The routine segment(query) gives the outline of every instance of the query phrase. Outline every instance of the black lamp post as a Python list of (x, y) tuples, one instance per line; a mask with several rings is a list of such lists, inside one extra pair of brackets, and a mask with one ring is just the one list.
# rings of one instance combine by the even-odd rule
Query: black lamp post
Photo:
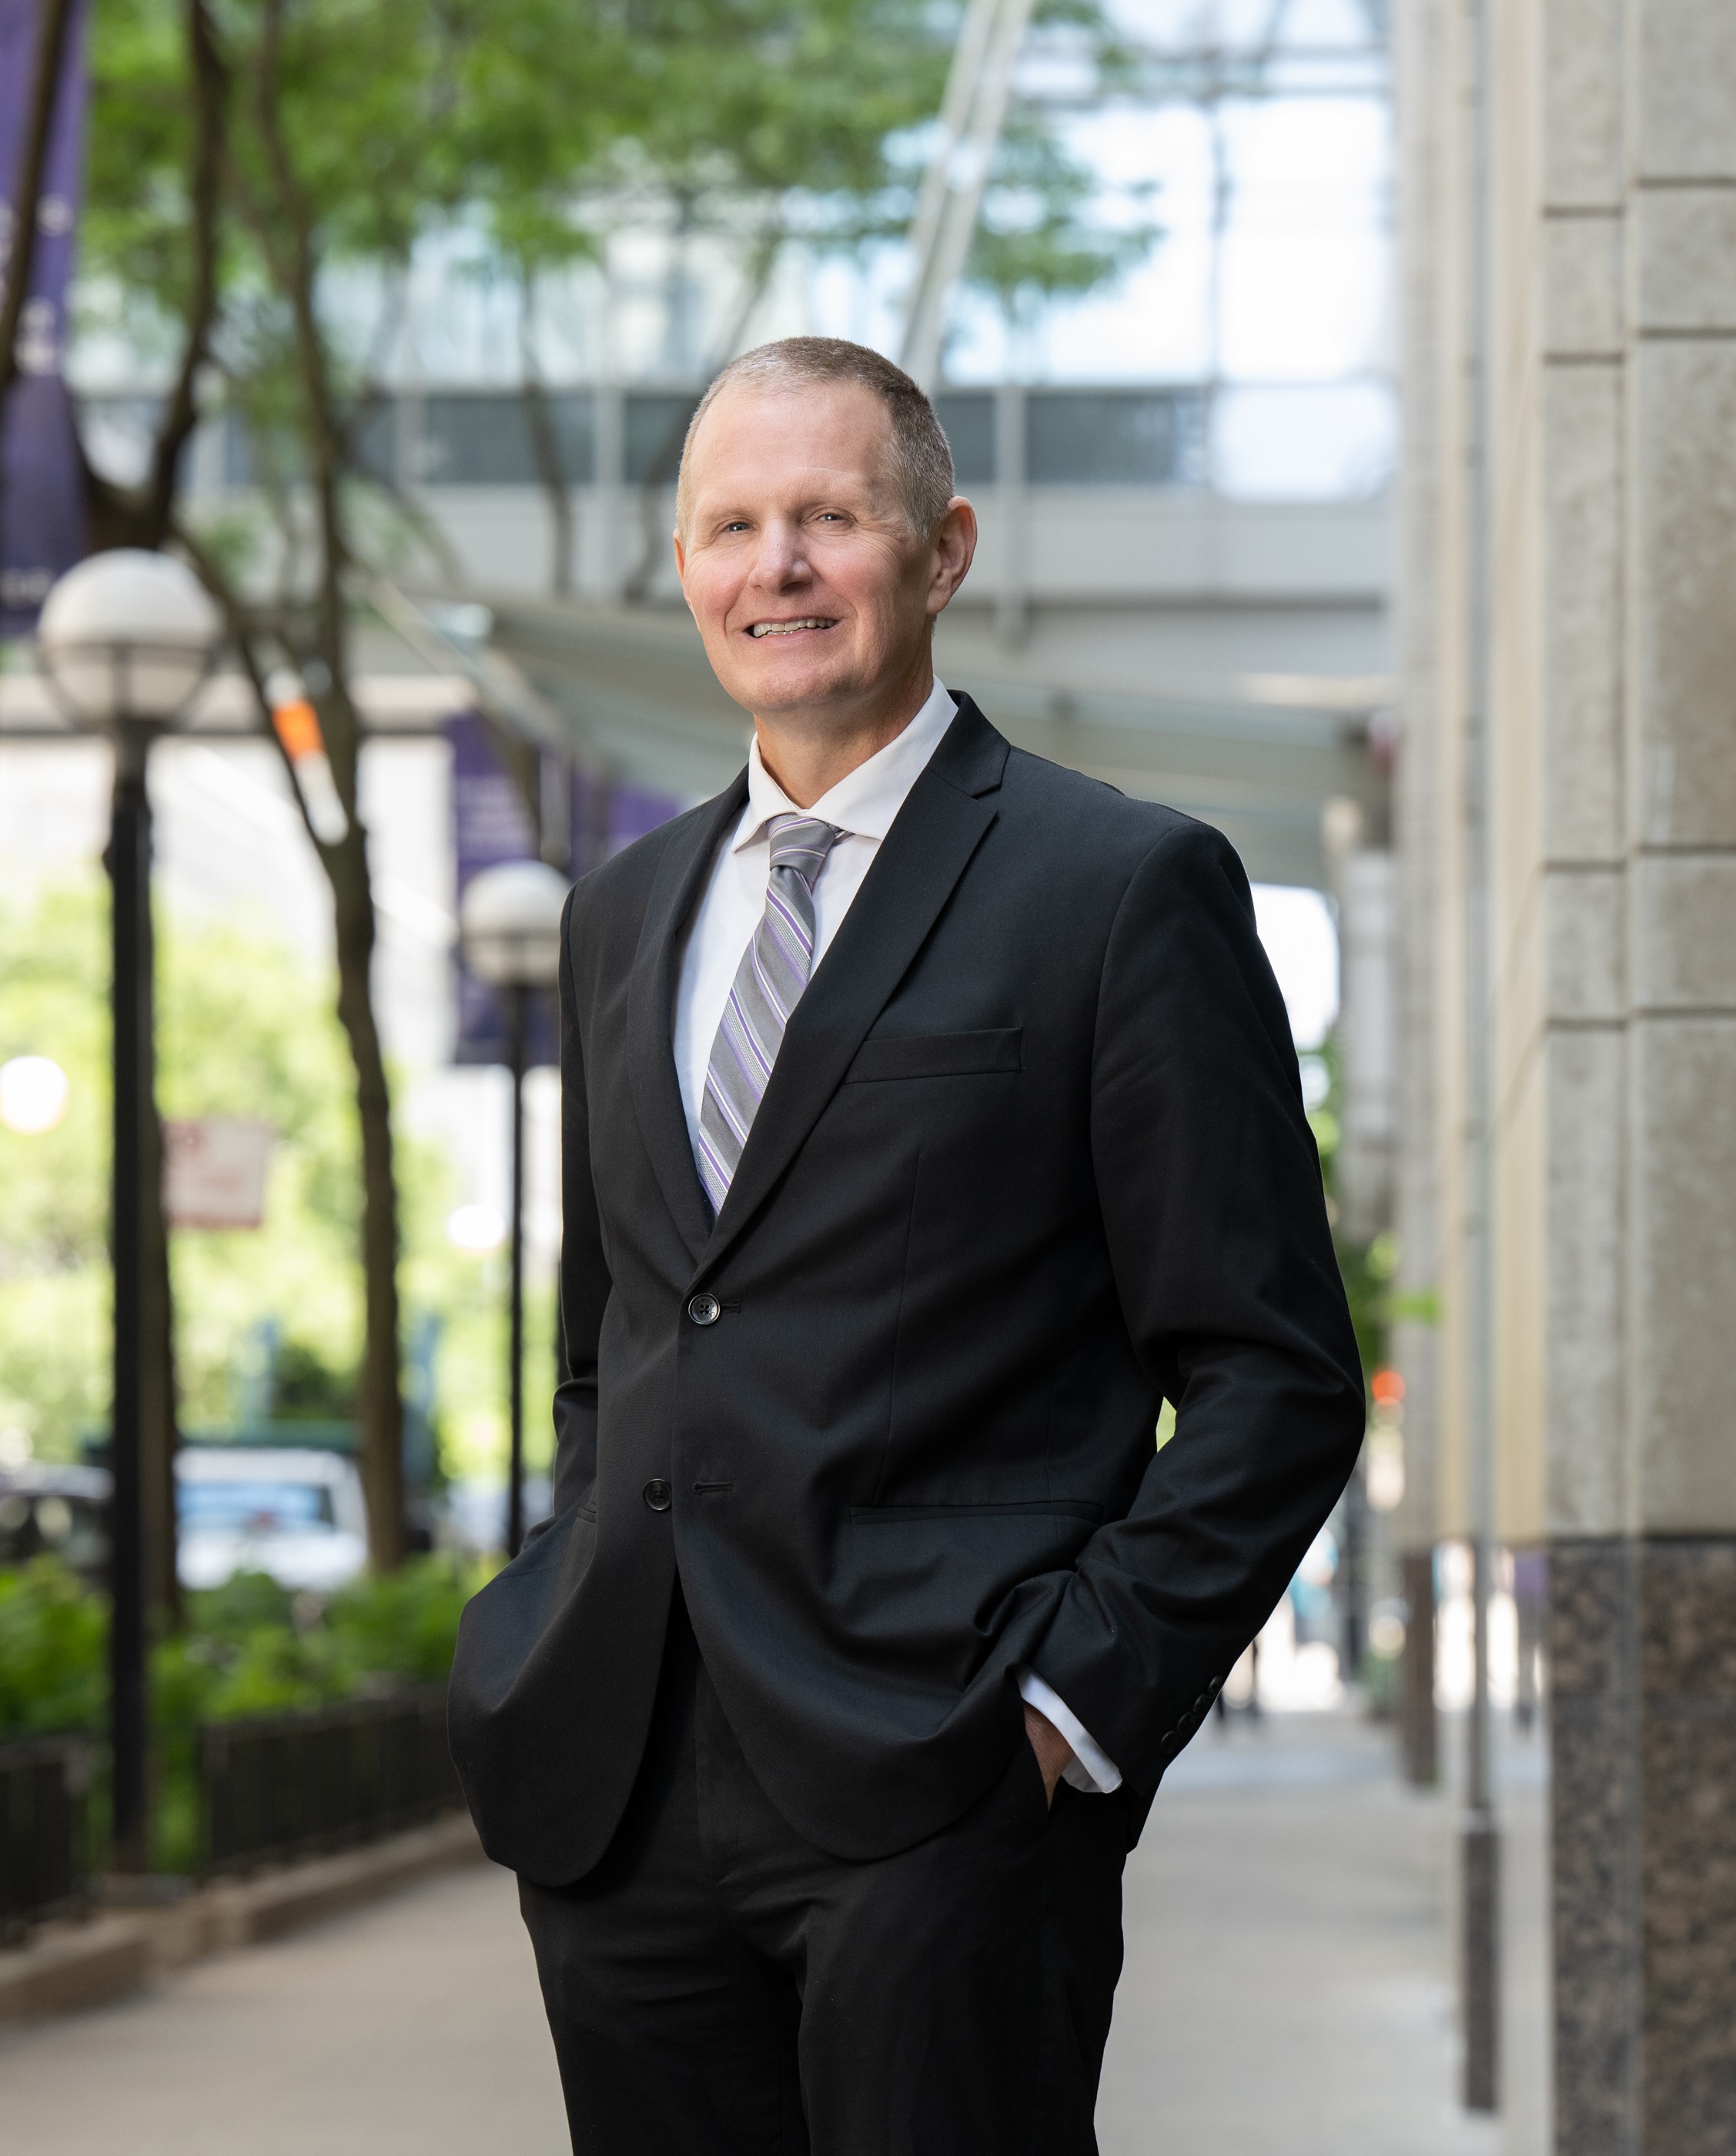
[(112, 887), (113, 1127), (111, 1226), (114, 1329), (111, 1442), (110, 1700), (112, 1790), (112, 1866), (120, 1872), (141, 1872), (148, 1863), (148, 1717), (144, 1562), (143, 1388), (145, 1358), (146, 1176), (156, 1158), (154, 1142), (154, 973), (150, 888), (151, 829), (146, 771), (151, 742), (178, 717), (205, 676), (221, 637), (218, 612), (189, 569), (167, 556), (117, 549), (88, 558), (57, 583), (43, 608), (38, 632), (38, 660), (59, 699), (79, 723), (107, 732), (115, 745), (115, 781), (107, 865)]
[(508, 1557), (516, 1556), (523, 1543), (524, 1088), (533, 996), (553, 988), (558, 970), (560, 926), (569, 884), (559, 871), (540, 861), (509, 862), (479, 872), (467, 886), (459, 905), (461, 946), (465, 965), (474, 976), (501, 991), (506, 1011), (511, 1091), (509, 1327), (509, 1399), (510, 1446), (506, 1537)]

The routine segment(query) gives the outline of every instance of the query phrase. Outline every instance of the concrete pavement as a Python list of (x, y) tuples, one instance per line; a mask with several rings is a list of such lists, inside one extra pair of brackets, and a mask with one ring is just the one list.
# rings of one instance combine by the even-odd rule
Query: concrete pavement
[(481, 1864), (442, 1877), (292, 1938), (207, 1962), (143, 1996), (71, 2019), (0, 2035), (0, 2146), (8, 2156), (450, 2156), (499, 2148), (519, 2156), (559, 2156), (566, 2145), (556, 2069), (510, 1876)]
[[(1285, 1715), (1254, 1729), (1207, 1727), (1171, 1775), (1128, 1875), (1128, 1960), (1099, 2107), (1103, 2156), (1493, 2156), (1493, 2129), (1464, 2119), (1453, 2103), (1445, 1799), (1418, 1798), (1393, 1785), (1387, 1739), (1346, 1717)], [(205, 1964), (141, 1998), (61, 2022), (0, 2035), (0, 2140), (8, 2156), (468, 2156), (481, 2148), (510, 2148), (516, 2156), (561, 2156), (565, 2143), (554, 2065), (510, 1879), (484, 1866), (438, 1879), (294, 1938)]]
[(1169, 1774), (1126, 1876), (1126, 1959), (1098, 2112), (1102, 2156), (1495, 2156), (1498, 2129), (1458, 2110), (1451, 1953), (1450, 1800), (1402, 1789), (1394, 1779), (1391, 1738), (1348, 1715), (1297, 1714), (1207, 1726)]

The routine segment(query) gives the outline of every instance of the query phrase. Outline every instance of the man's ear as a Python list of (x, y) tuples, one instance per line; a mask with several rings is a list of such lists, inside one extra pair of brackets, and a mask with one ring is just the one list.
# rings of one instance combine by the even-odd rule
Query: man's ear
[(973, 506), (965, 497), (955, 496), (950, 501), (933, 542), (933, 569), (927, 603), (929, 613), (935, 615), (944, 610), (963, 583), (971, 565), (978, 538), (977, 521)]

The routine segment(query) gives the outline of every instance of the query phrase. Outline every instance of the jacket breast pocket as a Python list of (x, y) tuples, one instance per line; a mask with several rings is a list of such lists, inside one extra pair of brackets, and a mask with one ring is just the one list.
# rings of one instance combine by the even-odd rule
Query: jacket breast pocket
[(888, 1035), (872, 1037), (863, 1041), (846, 1074), (846, 1083), (873, 1082), (903, 1079), (969, 1075), (1020, 1071), (1022, 1067), (1022, 1028), (919, 1035)]

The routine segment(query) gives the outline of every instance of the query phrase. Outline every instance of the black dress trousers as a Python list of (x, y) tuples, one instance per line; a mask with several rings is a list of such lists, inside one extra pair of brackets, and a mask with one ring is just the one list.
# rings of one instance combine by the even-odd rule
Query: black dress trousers
[(1105, 1798), (1059, 1786), (1050, 1810), (1032, 1751), (1021, 1736), (1006, 1773), (964, 1817), (904, 1852), (863, 1862), (832, 1857), (794, 1832), (763, 1794), (720, 1708), (677, 1593), (649, 1742), (627, 1813), (601, 1866), (575, 1886), (520, 1885), (554, 2035), (576, 2156), (1093, 2156), (1096, 2088), (1121, 1958), (1121, 1872), (1148, 1804), (1127, 1788)]

